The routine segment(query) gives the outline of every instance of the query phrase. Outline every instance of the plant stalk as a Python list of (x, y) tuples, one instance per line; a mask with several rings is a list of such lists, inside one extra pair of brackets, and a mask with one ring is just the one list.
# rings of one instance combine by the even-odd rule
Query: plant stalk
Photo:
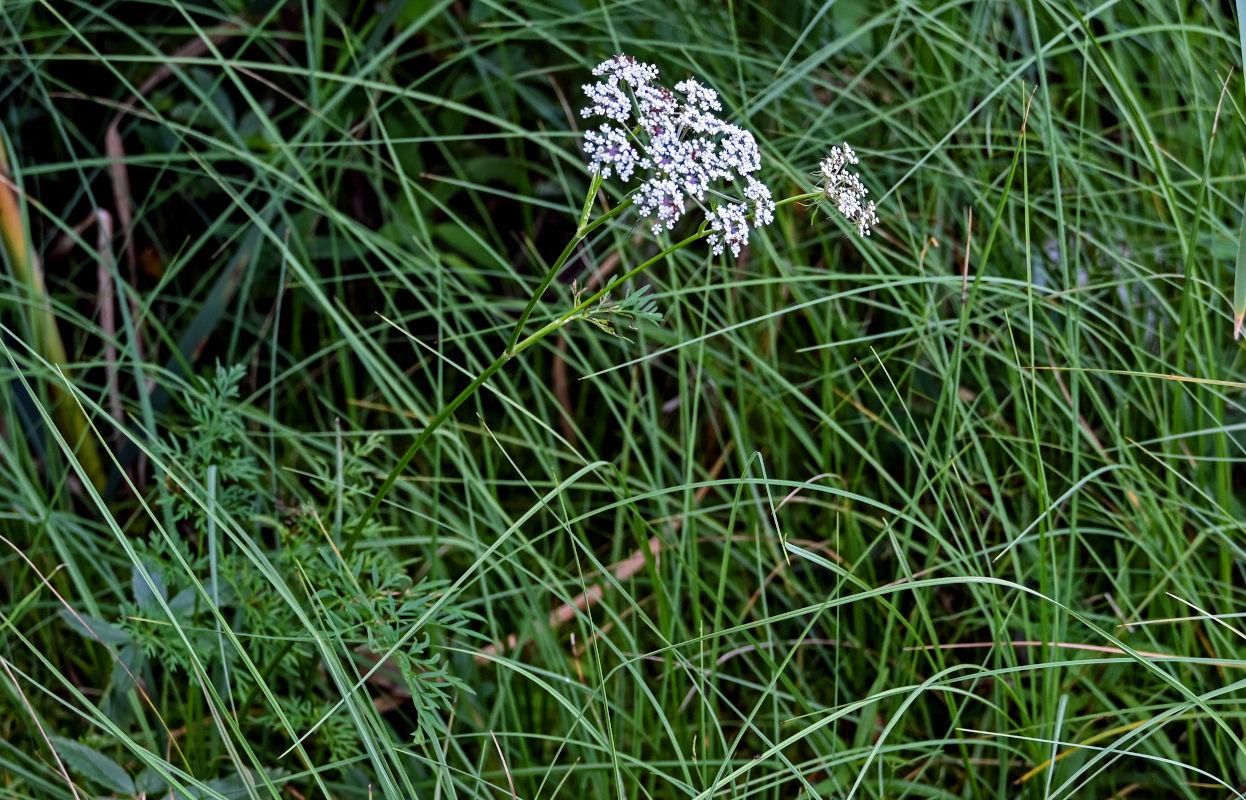
[[(523, 341), (521, 348), (517, 346), (519, 336), (541, 297), (579, 245), (587, 235), (629, 207), (632, 201), (630, 197), (590, 222), (586, 221), (602, 181), (599, 176), (595, 176), (587, 194), (576, 233), (550, 268), (539, 286), (533, 293), (510, 334), (506, 348), (501, 355), (432, 418), (392, 469), (371, 500), (342, 547), (345, 554), (350, 552), (367, 524), (404, 470), (441, 425), (494, 374), (502, 368), (517, 352), (528, 347), (560, 325), (548, 325)], [(587, 303), (577, 306), (577, 310), (585, 307)], [(605, 293), (599, 292), (593, 300)], [(645, 266), (657, 259), (651, 259)]]

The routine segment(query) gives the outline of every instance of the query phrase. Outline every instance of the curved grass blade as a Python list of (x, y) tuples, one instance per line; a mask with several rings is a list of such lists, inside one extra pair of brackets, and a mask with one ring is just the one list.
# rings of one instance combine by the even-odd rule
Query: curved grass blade
[[(68, 357), (47, 292), (39, 259), (30, 244), (17, 186), (12, 175), (5, 148), (0, 145), (0, 238), (16, 284), (25, 287), (32, 301), (27, 322), (30, 345), (51, 363), (61, 365), (67, 376)], [(88, 422), (77, 405), (70, 402), (56, 402), (55, 418), (65, 437), (77, 450), (77, 457), (96, 488), (104, 486), (105, 478), (95, 440), (90, 436)], [(55, 399), (64, 400), (62, 390), (54, 382), (48, 385)]]
[(1233, 331), (1233, 339), (1238, 339), (1242, 333), (1244, 317), (1246, 319), (1246, 212), (1244, 212), (1239, 238), (1235, 272), (1233, 299), (1234, 326)]

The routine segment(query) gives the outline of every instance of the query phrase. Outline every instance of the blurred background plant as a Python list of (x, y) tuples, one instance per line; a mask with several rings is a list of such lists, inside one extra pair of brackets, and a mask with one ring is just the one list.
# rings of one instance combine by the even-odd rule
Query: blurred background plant
[[(1219, 3), (1078, 4), (976, 0), (947, 4), (627, 2), (153, 3), (9, 1), (0, 6), (3, 280), (0, 290), (0, 516), (5, 548), (0, 561), (0, 787), (6, 797), (901, 797), (1240, 796), (1243, 781), (1243, 357), (1232, 335), (1243, 187), (1242, 47), (1236, 18)], [(884, 222), (868, 240), (821, 210), (781, 209), (738, 259), (683, 249), (629, 287), (639, 310), (623, 340), (584, 324), (560, 330), (497, 374), (428, 442), (346, 548), (378, 486), (428, 421), (503, 349), (514, 322), (575, 229), (588, 180), (580, 147), (579, 88), (597, 62), (620, 51), (657, 64), (672, 82), (692, 75), (719, 92), (725, 118), (754, 133), (776, 198), (806, 191), (831, 146), (851, 141)], [(624, 215), (587, 240), (535, 308), (541, 325), (670, 243)]]

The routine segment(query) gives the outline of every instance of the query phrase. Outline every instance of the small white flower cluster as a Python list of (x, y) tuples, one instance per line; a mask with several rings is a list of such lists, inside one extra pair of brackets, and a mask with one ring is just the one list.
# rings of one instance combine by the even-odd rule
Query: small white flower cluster
[[(715, 117), (723, 109), (716, 93), (691, 78), (676, 84), (673, 92), (658, 83), (658, 68), (619, 54), (597, 66), (592, 73), (604, 80), (582, 87), (591, 104), (581, 110), (582, 117), (604, 117), (609, 121), (586, 133), (584, 147), (592, 173), (608, 179), (613, 174), (627, 182), (638, 168), (647, 173), (636, 191), (635, 201), (640, 214), (655, 219), (651, 226), (655, 234), (672, 229), (693, 203), (703, 209), (711, 230), (708, 240), (716, 256), (729, 248), (736, 257), (748, 242), (750, 213), (754, 228), (772, 223), (775, 205), (769, 189), (751, 175), (760, 168), (761, 156), (752, 133)], [(729, 197), (711, 185), (731, 182), (744, 179), (743, 199)]]
[(874, 201), (862, 202), (868, 190), (862, 183), (858, 174), (849, 171), (848, 166), (858, 164), (858, 158), (848, 143), (833, 147), (821, 163), (817, 175), (821, 181), (819, 188), (827, 198), (835, 203), (840, 213), (857, 228), (859, 235), (867, 237), (878, 221)]

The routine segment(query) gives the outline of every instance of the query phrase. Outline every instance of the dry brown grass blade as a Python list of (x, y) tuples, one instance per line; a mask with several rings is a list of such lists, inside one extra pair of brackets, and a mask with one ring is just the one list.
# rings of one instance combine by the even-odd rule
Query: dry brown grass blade
[(1233, 337), (1236, 341), (1242, 334), (1244, 320), (1246, 320), (1246, 214), (1244, 214), (1239, 236), (1238, 247), (1234, 273), (1235, 277), (1233, 299)]
[(100, 208), (97, 212), (96, 244), (97, 248), (97, 273), (99, 317), (105, 345), (106, 381), (110, 412), (119, 427), (124, 421), (124, 413), (121, 401), (118, 370), (118, 353), (116, 343), (116, 291), (110, 243), (112, 238), (113, 228), (112, 215)]
[(504, 754), (494, 732), (490, 729), (490, 735), (496, 748), (508, 782), (512, 800), (519, 800), (516, 793), (514, 781)]
[(81, 796), (78, 792), (76, 786), (34, 707), (29, 700), (9, 665), (8, 661), (0, 656), (0, 665), (9, 681), (12, 693), (18, 697), (30, 720), (38, 732), (41, 738), (51, 753), (58, 772), (65, 781), (75, 800), (81, 800)]
[[(1105, 448), (1089, 423), (1083, 415), (1078, 413), (1078, 424), (1096, 451), (1106, 462), (1111, 463), (1115, 461), (1107, 452)], [(1065, 401), (1073, 409), (1073, 399), (1061, 375), (1061, 370), (1053, 370), (1058, 387)], [(1054, 356), (1049, 343), (1045, 348), (1050, 365), (1054, 360)]]
[[(605, 594), (605, 586), (599, 583), (593, 585), (570, 601), (559, 606), (550, 613), (548, 624), (551, 629), (557, 629), (574, 619), (578, 613), (583, 612), (601, 600)], [(648, 557), (657, 558), (661, 549), (661, 541), (655, 536), (649, 539), (646, 546), (635, 551), (624, 559), (611, 566), (609, 570), (617, 581), (623, 581), (635, 576), (644, 566)], [(476, 657), (477, 662), (486, 663), (499, 653), (515, 649), (518, 645), (518, 635), (513, 633), (508, 635), (505, 642), (486, 646)]]
[(126, 155), (120, 129), (121, 122), (135, 107), (139, 99), (145, 96), (173, 73), (173, 61), (201, 56), (213, 45), (222, 43), (240, 32), (237, 23), (229, 22), (212, 32), (205, 38), (195, 38), (181, 47), (164, 63), (154, 71), (122, 105), (113, 118), (105, 132), (105, 151), (108, 158), (115, 210), (123, 238), (125, 258), (130, 280), (135, 282), (137, 273), (137, 259), (133, 237), (133, 211), (129, 178), (125, 161)]
[[(556, 607), (549, 615), (548, 624), (551, 629), (556, 629), (574, 620), (578, 614), (588, 610), (605, 596), (607, 586), (603, 583), (594, 584), (571, 600)], [(623, 559), (610, 566), (608, 570), (617, 581), (624, 581), (638, 574), (651, 558), (656, 560), (660, 555), (662, 544), (658, 536), (652, 536), (644, 547), (639, 548)], [(731, 447), (730, 443), (712, 465), (706, 479), (706, 484), (699, 488), (693, 498), (694, 505), (700, 505), (711, 489), (710, 482), (716, 480), (725, 466)], [(507, 636), (505, 642), (492, 644), (482, 649), (476, 657), (478, 663), (486, 662), (499, 653), (515, 649), (518, 644), (518, 635), (513, 633)], [(669, 531), (672, 535), (681, 529), (684, 520), (682, 516), (668, 521)]]
[[(0, 146), (0, 236), (17, 284), (25, 287), (29, 297), (28, 324), (32, 348), (48, 362), (59, 367), (67, 380), (71, 377), (66, 366), (69, 361), (45, 284), (41, 262), (28, 241), (27, 227), (20, 200), (20, 190), (14, 181), (5, 149)], [(102, 489), (106, 481), (101, 459), (87, 419), (81, 408), (57, 381), (49, 381), (49, 390), (54, 407), (53, 412), (57, 424), (69, 445), (74, 448), (79, 463), (93, 485)]]

